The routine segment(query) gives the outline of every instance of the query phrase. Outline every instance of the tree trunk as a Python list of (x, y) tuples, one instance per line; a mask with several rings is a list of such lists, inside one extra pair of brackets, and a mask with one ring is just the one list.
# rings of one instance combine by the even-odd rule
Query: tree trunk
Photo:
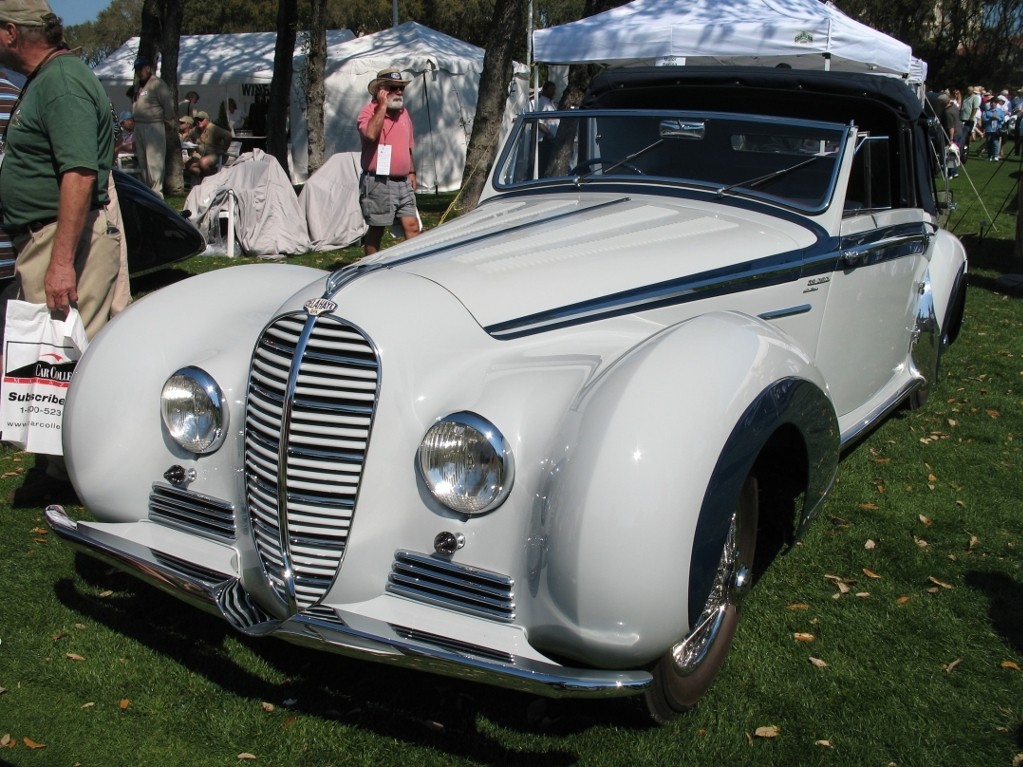
[(463, 174), (462, 191), (453, 206), (456, 213), (467, 212), (476, 206), (496, 157), (499, 136), (508, 94), (508, 86), (513, 73), (513, 54), (516, 42), (524, 34), (525, 0), (497, 0), (485, 55), (479, 90), (478, 101)]
[(289, 140), (287, 126), (291, 82), (293, 71), (293, 61), (297, 32), (297, 0), (279, 0), (277, 23), (277, 34), (274, 63), (274, 70), (270, 90), (267, 123), (267, 151), (278, 160), (287, 174), (289, 170), (288, 150)]
[[(160, 39), (163, 53), (161, 61), (160, 77), (171, 88), (173, 104), (179, 104), (178, 81), (178, 65), (181, 29), (184, 7), (184, 0), (163, 0), (162, 27)], [(184, 192), (183, 167), (180, 142), (175, 125), (167, 129), (167, 152), (165, 164), (165, 179), (164, 194), (179, 195)]]
[(326, 34), (326, 0), (312, 0), (312, 11), (309, 50), (306, 62), (307, 92), (308, 172), (310, 176), (324, 163), (325, 141), (324, 111), (325, 89), (325, 67), (327, 51)]

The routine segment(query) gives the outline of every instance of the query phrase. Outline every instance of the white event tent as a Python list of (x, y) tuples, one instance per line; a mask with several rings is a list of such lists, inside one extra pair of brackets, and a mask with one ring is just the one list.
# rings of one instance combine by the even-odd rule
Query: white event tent
[[(185, 93), (193, 89), (201, 96), (196, 108), (207, 112), (216, 120), (220, 104), (228, 98), (234, 98), (242, 113), (246, 114), (257, 98), (267, 99), (274, 69), (276, 32), (259, 32), (209, 35), (184, 35), (180, 37), (178, 62), (179, 99), (184, 99)], [(139, 39), (136, 35), (107, 57), (93, 70), (104, 86), (113, 106), (118, 111), (131, 109), (131, 102), (126, 92), (133, 82), (135, 61), (138, 55)], [(328, 30), (328, 46), (355, 38), (351, 30)]]
[(782, 63), (795, 67), (883, 73), (922, 80), (926, 65), (913, 57), (910, 46), (848, 17), (829, 4), (811, 0), (636, 0), (630, 3), (584, 19), (532, 33), (535, 60), (553, 64), (602, 63), (610, 65), (645, 64), (704, 65), (708, 64), (775, 65)]
[[(371, 100), (367, 87), (381, 69), (396, 65), (410, 82), (405, 91), (405, 105), (414, 123), (418, 187), (424, 192), (451, 191), (459, 188), (477, 103), (485, 50), (412, 21), (382, 31), (328, 46), (325, 80), (326, 102), (324, 106), (325, 158), (340, 152), (359, 152), (361, 145), (356, 125), (357, 114)], [(304, 59), (296, 56), (296, 70), (291, 101), (291, 139), (293, 179), (297, 182), (304, 181), (308, 174), (304, 84)], [(507, 130), (517, 114), (528, 110), (528, 67), (517, 63), (508, 90), (504, 126)]]

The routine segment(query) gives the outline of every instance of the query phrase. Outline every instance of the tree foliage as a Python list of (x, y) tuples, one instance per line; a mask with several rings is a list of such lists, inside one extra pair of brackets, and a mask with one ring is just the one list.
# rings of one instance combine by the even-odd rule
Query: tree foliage
[(1005, 85), (1018, 86), (1023, 80), (1023, 48), (1020, 44), (1023, 34), (1023, 0), (940, 0), (934, 4), (921, 3), (917, 0), (841, 0), (838, 4), (843, 12), (910, 45), (915, 55), (928, 63), (928, 81), (932, 87), (958, 87), (979, 83), (998, 90)]

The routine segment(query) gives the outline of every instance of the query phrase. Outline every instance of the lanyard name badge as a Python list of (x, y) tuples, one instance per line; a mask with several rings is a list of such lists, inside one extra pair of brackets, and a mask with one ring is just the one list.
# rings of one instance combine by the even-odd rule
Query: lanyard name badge
[(388, 144), (378, 144), (376, 159), (376, 174), (390, 176), (391, 170), (392, 146)]

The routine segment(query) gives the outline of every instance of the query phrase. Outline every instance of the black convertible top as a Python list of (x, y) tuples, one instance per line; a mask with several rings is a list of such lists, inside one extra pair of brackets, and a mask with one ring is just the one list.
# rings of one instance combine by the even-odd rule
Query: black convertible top
[(919, 206), (933, 213), (933, 164), (922, 102), (903, 80), (881, 75), (769, 67), (687, 66), (679, 67), (630, 67), (610, 69), (596, 75), (582, 104), (582, 109), (647, 109), (658, 108), (741, 113), (816, 120), (856, 125), (860, 131), (876, 136), (888, 136), (892, 142), (893, 198), (898, 206)]
[(769, 67), (689, 66), (683, 67), (635, 67), (606, 70), (594, 77), (583, 106), (593, 108), (651, 107), (667, 98), (675, 108), (717, 109), (719, 105), (759, 114), (791, 114), (793, 104), (798, 104), (798, 115), (810, 119), (836, 119), (826, 114), (844, 101), (849, 105), (845, 111), (853, 112), (856, 107), (885, 107), (900, 119), (914, 121), (922, 114), (922, 103), (907, 84), (900, 79), (880, 75)]

